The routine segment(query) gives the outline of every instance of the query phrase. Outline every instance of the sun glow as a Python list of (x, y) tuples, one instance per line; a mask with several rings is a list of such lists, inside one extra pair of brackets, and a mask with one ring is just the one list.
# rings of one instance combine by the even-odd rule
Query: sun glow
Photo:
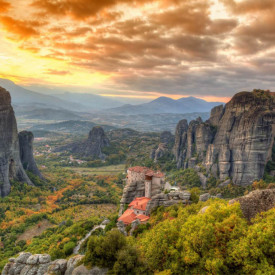
[[(78, 92), (111, 91), (101, 94), (105, 96), (154, 99), (159, 96), (167, 96), (176, 99), (189, 95), (205, 99), (225, 102), (237, 91), (245, 87), (248, 91), (263, 84), (270, 89), (274, 88), (273, 71), (275, 60), (273, 34), (275, 4), (269, 1), (265, 4), (260, 1), (250, 5), (248, 0), (236, 1), (210, 0), (199, 1), (195, 0), (181, 1), (173, 0), (151, 0), (129, 1), (122, 0), (108, 1), (95, 1), (94, 5), (90, 5), (89, 0), (81, 0), (81, 6), (70, 0), (50, 1), (32, 1), (1, 0), (5, 4), (0, 10), (0, 76), (14, 81), (19, 84), (28, 85), (56, 86), (74, 90), (78, 87)], [(254, 75), (264, 76), (264, 81)]]

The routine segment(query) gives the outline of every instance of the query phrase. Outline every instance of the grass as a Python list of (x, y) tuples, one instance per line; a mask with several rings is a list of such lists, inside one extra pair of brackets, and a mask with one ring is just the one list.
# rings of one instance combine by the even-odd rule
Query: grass
[(125, 172), (125, 164), (118, 164), (120, 165), (115, 165), (99, 167), (92, 168), (86, 167), (66, 167), (67, 170), (73, 171), (79, 174), (84, 175), (116, 175), (122, 172), (122, 173)]

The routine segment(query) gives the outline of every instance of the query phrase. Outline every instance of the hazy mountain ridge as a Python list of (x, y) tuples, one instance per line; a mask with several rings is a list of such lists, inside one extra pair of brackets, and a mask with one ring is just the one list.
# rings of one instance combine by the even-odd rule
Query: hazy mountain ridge
[(12, 105), (19, 106), (26, 105), (26, 106), (30, 105), (32, 106), (34, 105), (38, 107), (38, 106), (43, 108), (47, 107), (56, 108), (69, 109), (76, 110), (80, 110), (81, 106), (77, 104), (63, 100), (60, 99), (53, 96), (40, 94), (36, 92), (31, 91), (24, 88), (7, 79), (4, 79), (0, 78), (0, 86), (1, 86), (9, 91), (11, 95), (12, 101)]
[(213, 107), (223, 104), (225, 103), (220, 102), (208, 102), (204, 100), (195, 97), (191, 97), (181, 98), (177, 100), (167, 97), (160, 97), (150, 102), (142, 104), (136, 105), (127, 104), (120, 107), (114, 108), (107, 110), (112, 113), (128, 115), (139, 114), (147, 114), (170, 113), (177, 113), (181, 114), (185, 113), (202, 112), (210, 112)]
[(20, 108), (19, 109), (15, 108), (15, 112), (17, 116), (21, 116), (21, 117), (26, 119), (47, 120), (56, 120), (60, 121), (69, 120), (80, 120), (85, 119), (76, 113), (68, 110), (62, 109), (41, 108), (37, 108), (30, 110), (25, 110), (25, 111)]
[(102, 110), (115, 107), (119, 107), (123, 105), (124, 105), (124, 103), (117, 100), (102, 96), (98, 95), (82, 93), (77, 93), (65, 92), (67, 93), (57, 94), (52, 95), (62, 100), (65, 98), (69, 101), (72, 102), (83, 105), (85, 107), (87, 107), (85, 109), (89, 108), (91, 110)]

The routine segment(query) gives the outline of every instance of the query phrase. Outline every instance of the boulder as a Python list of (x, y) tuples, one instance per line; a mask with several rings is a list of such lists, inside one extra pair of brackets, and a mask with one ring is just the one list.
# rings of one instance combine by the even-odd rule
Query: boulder
[(16, 263), (26, 264), (26, 263), (28, 259), (32, 254), (28, 252), (20, 252), (19, 255), (14, 261), (14, 259), (12, 260)]
[(239, 198), (234, 199), (229, 201), (229, 205), (237, 202), (240, 203), (240, 206), (245, 218), (249, 220), (253, 218), (259, 213), (267, 211), (270, 209), (275, 207), (275, 189), (267, 189), (263, 190), (256, 190), (249, 193), (249, 194)]
[(27, 259), (26, 264), (29, 265), (35, 265), (39, 263), (38, 260), (39, 260), (39, 256), (40, 255), (36, 254), (31, 256)]
[(81, 265), (74, 269), (74, 270), (72, 274), (73, 275), (103, 275), (107, 274), (108, 270), (108, 269), (101, 268), (95, 267), (94, 267), (91, 269), (90, 270), (85, 267), (84, 265)]
[(67, 260), (63, 259), (59, 259), (54, 261), (49, 265), (48, 272), (50, 274), (59, 275), (63, 275), (65, 272), (67, 268)]
[(77, 264), (82, 260), (84, 256), (82, 255), (77, 255), (73, 257), (68, 260), (67, 264), (67, 268), (65, 274), (66, 275), (72, 275), (74, 270), (75, 269)]
[(200, 194), (199, 201), (203, 201), (204, 202), (210, 199), (211, 197), (211, 195), (209, 193), (205, 193), (201, 195)]
[(200, 214), (204, 214), (209, 207), (210, 206), (206, 206), (202, 208), (199, 212)]

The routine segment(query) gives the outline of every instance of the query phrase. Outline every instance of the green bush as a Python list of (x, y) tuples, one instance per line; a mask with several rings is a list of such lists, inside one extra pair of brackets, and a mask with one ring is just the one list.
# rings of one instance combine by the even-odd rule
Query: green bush
[(74, 247), (75, 249), (76, 243), (71, 241), (65, 244), (63, 249), (66, 256), (68, 256), (72, 254), (73, 252)]

